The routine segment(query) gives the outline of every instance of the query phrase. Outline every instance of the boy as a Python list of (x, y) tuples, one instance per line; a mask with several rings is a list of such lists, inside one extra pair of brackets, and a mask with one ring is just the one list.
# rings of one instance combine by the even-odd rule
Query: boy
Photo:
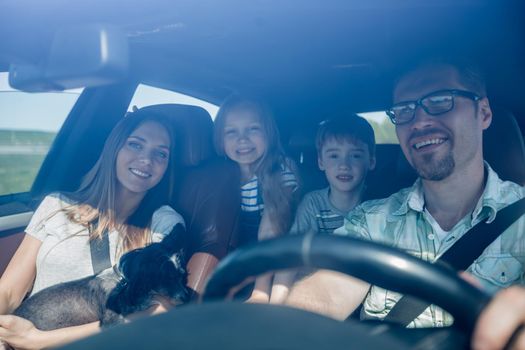
[(370, 124), (363, 118), (356, 115), (351, 115), (345, 118), (340, 117), (322, 122), (319, 127), (316, 138), (316, 144), (319, 168), (325, 172), (329, 187), (319, 190), (313, 191), (305, 195), (298, 208), (295, 220), (290, 232), (294, 234), (304, 234), (310, 232), (330, 234), (337, 228), (343, 226), (343, 220), (347, 213), (361, 202), (365, 186), (365, 182), (368, 171), (373, 170), (375, 166), (375, 141), (374, 132)]
[[(332, 234), (334, 230), (342, 226), (346, 214), (360, 203), (365, 189), (365, 182), (368, 172), (375, 168), (375, 139), (374, 132), (370, 124), (363, 118), (356, 115), (343, 116), (321, 122), (317, 132), (316, 141), (319, 169), (325, 172), (329, 187), (307, 193), (299, 205), (294, 222), (290, 231), (291, 234), (304, 234), (312, 232), (323, 234)], [(292, 283), (296, 272), (287, 272), (277, 274), (274, 280), (274, 287), (270, 303), (280, 303), (284, 302), (288, 294), (289, 287)]]

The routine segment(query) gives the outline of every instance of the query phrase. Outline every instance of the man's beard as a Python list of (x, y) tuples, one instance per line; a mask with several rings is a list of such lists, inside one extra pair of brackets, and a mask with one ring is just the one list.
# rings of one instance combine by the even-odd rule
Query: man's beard
[(444, 179), (451, 175), (453, 171), (455, 166), (455, 162), (451, 152), (448, 152), (445, 156), (440, 159), (436, 159), (436, 154), (427, 154), (422, 156), (418, 161), (414, 162), (414, 167), (419, 176), (423, 179), (431, 181), (439, 181)]

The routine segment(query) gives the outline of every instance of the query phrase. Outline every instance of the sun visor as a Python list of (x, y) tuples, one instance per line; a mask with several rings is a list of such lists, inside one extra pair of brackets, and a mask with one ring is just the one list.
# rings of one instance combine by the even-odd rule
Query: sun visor
[(119, 28), (100, 24), (91, 24), (91, 25), (62, 28), (55, 33), (50, 48), (48, 57), (43, 62), (31, 63), (14, 63), (10, 65), (9, 74), (9, 84), (16, 89), (29, 92), (57, 91), (76, 88), (97, 86), (115, 83), (126, 77), (129, 66), (129, 46), (127, 37)]

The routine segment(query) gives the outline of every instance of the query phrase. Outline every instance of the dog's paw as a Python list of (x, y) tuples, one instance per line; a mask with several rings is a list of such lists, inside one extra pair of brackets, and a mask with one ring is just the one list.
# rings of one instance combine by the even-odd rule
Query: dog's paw
[(117, 313), (113, 310), (109, 308), (106, 308), (102, 317), (100, 320), (100, 324), (101, 328), (105, 329), (112, 326), (124, 323), (126, 322), (126, 319), (121, 315)]

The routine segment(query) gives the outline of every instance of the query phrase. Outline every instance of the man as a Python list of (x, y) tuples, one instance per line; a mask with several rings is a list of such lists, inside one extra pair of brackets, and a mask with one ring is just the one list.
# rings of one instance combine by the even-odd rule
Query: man
[[(434, 262), (471, 228), (480, 221), (493, 221), (499, 210), (525, 196), (522, 186), (509, 182), (502, 182), (488, 164), (484, 163), (482, 144), (483, 131), (491, 124), (492, 114), (483, 79), (476, 69), (466, 65), (442, 61), (432, 61), (420, 65), (402, 76), (396, 84), (393, 95), (394, 105), (387, 112), (395, 125), (400, 145), (411, 166), (417, 171), (419, 178), (411, 188), (404, 189), (386, 199), (365, 202), (348, 215), (345, 225), (335, 233), (371, 240), (400, 248), (426, 261)], [(289, 304), (343, 319), (363, 302), (362, 318), (384, 318), (402, 296), (393, 292), (333, 273), (321, 271), (298, 283), (290, 295)], [(515, 284), (522, 284), (525, 261), (525, 221), (522, 217), (489, 246), (468, 270), (487, 291), (494, 291)], [(435, 327), (451, 325), (452, 317), (433, 304), (410, 323), (409, 327)]]

